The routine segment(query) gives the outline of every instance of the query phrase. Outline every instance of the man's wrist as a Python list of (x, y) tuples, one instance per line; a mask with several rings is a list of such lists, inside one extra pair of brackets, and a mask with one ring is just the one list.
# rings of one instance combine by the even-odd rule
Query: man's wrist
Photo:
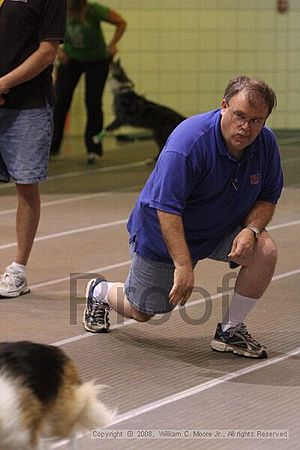
[(256, 239), (257, 240), (259, 239), (261, 232), (261, 230), (257, 227), (250, 225), (248, 225), (243, 228), (248, 229), (252, 231), (253, 232)]

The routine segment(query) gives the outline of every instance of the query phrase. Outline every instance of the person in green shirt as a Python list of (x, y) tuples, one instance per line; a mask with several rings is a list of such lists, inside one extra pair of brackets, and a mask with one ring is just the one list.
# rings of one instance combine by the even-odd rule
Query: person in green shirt
[[(127, 24), (123, 17), (115, 11), (106, 6), (95, 3), (91, 3), (86, 0), (68, 0), (68, 10), (65, 41), (63, 46), (59, 48), (58, 57), (59, 65), (55, 81), (56, 103), (54, 110), (54, 129), (50, 154), (55, 155), (60, 154), (60, 148), (63, 137), (64, 127), (67, 113), (70, 108), (74, 91), (82, 74), (85, 74), (85, 103), (87, 114), (87, 119), (84, 138), (88, 156), (87, 162), (93, 163), (101, 156), (103, 151), (101, 142), (96, 144), (92, 140), (93, 136), (100, 132), (103, 127), (102, 97), (109, 70), (110, 62), (118, 50), (117, 45), (126, 28)], [(109, 43), (107, 45), (101, 26), (101, 22), (107, 22), (115, 26), (115, 30)]]

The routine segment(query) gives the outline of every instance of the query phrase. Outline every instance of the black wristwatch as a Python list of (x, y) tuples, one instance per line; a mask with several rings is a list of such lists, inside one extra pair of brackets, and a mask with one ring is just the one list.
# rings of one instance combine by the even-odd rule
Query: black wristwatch
[(258, 240), (260, 236), (261, 232), (259, 228), (252, 226), (248, 225), (250, 226), (246, 226), (245, 228), (250, 230), (254, 233), (256, 240)]

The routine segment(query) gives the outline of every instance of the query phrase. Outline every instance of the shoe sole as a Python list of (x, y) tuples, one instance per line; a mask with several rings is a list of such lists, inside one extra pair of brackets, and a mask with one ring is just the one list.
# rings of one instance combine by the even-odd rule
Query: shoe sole
[(245, 356), (243, 357), (262, 359), (267, 358), (267, 352), (264, 350), (259, 354), (252, 353), (248, 351), (244, 350), (241, 350), (240, 348), (233, 346), (228, 345), (225, 343), (215, 340), (213, 340), (210, 345), (212, 349), (212, 350), (220, 352), (230, 352), (238, 356)]
[(21, 292), (16, 294), (17, 293), (13, 293), (9, 294), (9, 293), (4, 294), (0, 294), (0, 298), (4, 299), (7, 298), (16, 298), (23, 295), (28, 294), (30, 292), (30, 288), (27, 288), (27, 289)]

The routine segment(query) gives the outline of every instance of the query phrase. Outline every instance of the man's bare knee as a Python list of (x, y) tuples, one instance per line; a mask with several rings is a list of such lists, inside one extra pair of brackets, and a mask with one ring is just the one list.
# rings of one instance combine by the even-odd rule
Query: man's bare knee
[(263, 255), (266, 260), (269, 264), (273, 264), (276, 265), (277, 259), (277, 248), (273, 240), (267, 234), (267, 236), (263, 243), (262, 249)]
[(141, 312), (135, 309), (134, 310), (132, 314), (133, 318), (133, 319), (139, 322), (146, 322), (150, 320), (153, 315), (148, 315)]

